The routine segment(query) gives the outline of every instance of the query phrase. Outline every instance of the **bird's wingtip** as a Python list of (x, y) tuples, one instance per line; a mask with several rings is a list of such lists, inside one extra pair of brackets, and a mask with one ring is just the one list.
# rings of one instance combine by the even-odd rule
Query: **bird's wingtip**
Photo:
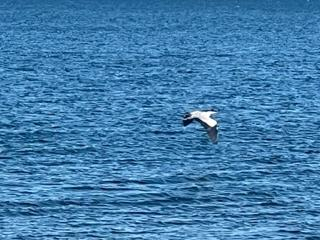
[(186, 126), (190, 124), (193, 120), (194, 119), (183, 119), (182, 122), (183, 122), (183, 126)]

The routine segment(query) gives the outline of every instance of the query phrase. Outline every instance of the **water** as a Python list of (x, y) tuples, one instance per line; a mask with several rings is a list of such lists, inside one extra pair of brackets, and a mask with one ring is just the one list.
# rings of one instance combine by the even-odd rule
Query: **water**
[[(320, 65), (319, 54), (320, 6), (317, 1), (205, 1), (78, 1), (0, 1), (0, 130), (0, 237), (4, 239), (319, 239), (320, 233), (320, 116)], [(219, 140), (217, 146), (211, 143), (200, 125), (193, 124), (183, 129), (181, 118), (186, 110), (218, 108)]]

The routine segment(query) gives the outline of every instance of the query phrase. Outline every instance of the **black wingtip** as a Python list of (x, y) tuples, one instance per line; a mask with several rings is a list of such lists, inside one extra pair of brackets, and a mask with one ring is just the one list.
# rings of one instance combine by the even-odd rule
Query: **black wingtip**
[(192, 115), (188, 112), (186, 112), (183, 117), (183, 118), (187, 118), (191, 116)]
[(208, 132), (209, 138), (211, 139), (212, 143), (217, 144), (218, 140), (218, 130), (217, 125), (213, 127), (212, 127), (207, 130)]
[(190, 124), (193, 120), (194, 119), (183, 119), (183, 126), (186, 126)]

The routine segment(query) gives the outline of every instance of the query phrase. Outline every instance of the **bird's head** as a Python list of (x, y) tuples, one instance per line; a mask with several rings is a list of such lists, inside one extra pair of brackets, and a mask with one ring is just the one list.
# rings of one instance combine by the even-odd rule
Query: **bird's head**
[(210, 114), (217, 114), (218, 111), (216, 109), (212, 108), (206, 112), (210, 112)]
[(217, 111), (216, 110), (212, 108), (212, 109), (202, 111), (210, 115), (213, 115), (217, 113)]

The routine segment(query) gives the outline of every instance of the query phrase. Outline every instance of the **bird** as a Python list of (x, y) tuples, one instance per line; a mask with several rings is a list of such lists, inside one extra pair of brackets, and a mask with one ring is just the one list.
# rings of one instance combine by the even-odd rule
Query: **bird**
[(205, 128), (207, 132), (209, 137), (213, 143), (217, 143), (218, 137), (218, 132), (217, 125), (218, 127), (217, 121), (210, 117), (213, 115), (217, 113), (217, 112), (212, 109), (209, 110), (195, 111), (185, 113), (182, 120), (183, 124), (183, 126), (186, 126), (193, 122), (193, 120), (197, 121)]

